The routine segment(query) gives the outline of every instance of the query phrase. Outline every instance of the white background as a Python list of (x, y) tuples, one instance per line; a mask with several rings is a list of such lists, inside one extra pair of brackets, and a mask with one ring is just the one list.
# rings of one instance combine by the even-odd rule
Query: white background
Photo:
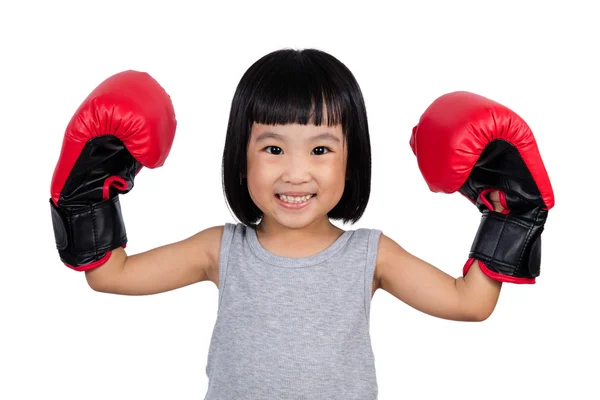
[(182, 239), (206, 227), (234, 221), (225, 204), (220, 181), (220, 163), (231, 99), (241, 75), (255, 60), (276, 49), (314, 47), (330, 52), (354, 71), (367, 103), (373, 154), (372, 196), (364, 217), (355, 227), (379, 228), (407, 249), (454, 276), (459, 276), (479, 221), (479, 212), (460, 195), (431, 194), (422, 179), (408, 143), (412, 127), (433, 99), (452, 90), (469, 90), (499, 101), (519, 113), (532, 127), (555, 191), (557, 205), (550, 213), (543, 237), (543, 269), (537, 285), (504, 285), (496, 312), (484, 323), (464, 323), (441, 320), (415, 311), (385, 292), (378, 290), (372, 302), (371, 329), (381, 399), (593, 399), (598, 399), (598, 309), (598, 191), (599, 111), (598, 14), (582, 2), (517, 2), (414, 2), (392, 6), (370, 2), (218, 2), (203, 5), (177, 2), (84, 1), (68, 3), (12, 1), (0, 6), (0, 96), (1, 162), (0, 399), (202, 399), (208, 383), (204, 371), (211, 334), (216, 317), (217, 287), (207, 282), (156, 296), (128, 297), (96, 293), (87, 286), (84, 276), (61, 265), (55, 247), (48, 202), (50, 181), (60, 150), (63, 132), (73, 112), (92, 89), (108, 76), (128, 68), (150, 72), (166, 89), (173, 99), (179, 124), (172, 151), (164, 167), (139, 174), (134, 191), (121, 198), (131, 254)]

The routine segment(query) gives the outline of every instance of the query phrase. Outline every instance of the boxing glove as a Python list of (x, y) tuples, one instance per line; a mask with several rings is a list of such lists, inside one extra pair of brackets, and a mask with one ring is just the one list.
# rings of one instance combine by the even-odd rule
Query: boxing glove
[[(417, 159), (418, 166), (430, 190), (434, 192), (449, 193), (460, 192), (481, 210), (481, 221), (470, 250), (468, 259), (463, 269), (463, 274), (467, 273), (473, 262), (477, 260), (483, 273), (496, 281), (533, 284), (540, 273), (541, 257), (541, 237), (547, 218), (548, 212), (554, 205), (554, 196), (552, 187), (533, 134), (526, 122), (508, 107), (476, 94), (462, 91), (445, 94), (434, 101), (425, 111), (412, 131), (410, 146)], [(503, 212), (496, 212), (489, 200), (488, 193), (498, 190)]]
[(173, 142), (177, 124), (171, 99), (158, 82), (146, 73), (135, 71), (124, 71), (108, 78), (92, 91), (79, 107), (69, 122), (64, 135), (61, 152), (52, 177), (50, 205), (52, 221), (56, 244), (61, 261), (67, 266), (80, 272), (101, 266), (106, 262), (115, 248), (124, 247), (128, 241), (118, 195), (127, 193), (133, 188), (135, 177), (143, 167), (154, 168), (162, 166), (170, 151)]

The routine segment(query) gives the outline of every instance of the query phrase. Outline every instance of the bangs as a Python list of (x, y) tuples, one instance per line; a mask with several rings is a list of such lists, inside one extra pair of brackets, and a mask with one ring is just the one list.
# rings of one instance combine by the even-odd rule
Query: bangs
[(256, 69), (257, 79), (250, 79), (256, 83), (252, 89), (248, 104), (248, 117), (251, 122), (271, 125), (296, 123), (305, 125), (309, 123), (332, 126), (345, 123), (347, 110), (350, 109), (348, 89), (338, 77), (344, 74), (337, 70), (340, 66), (330, 65), (327, 59), (318, 60), (318, 65), (312, 58), (289, 52), (286, 56), (272, 59), (266, 62)]

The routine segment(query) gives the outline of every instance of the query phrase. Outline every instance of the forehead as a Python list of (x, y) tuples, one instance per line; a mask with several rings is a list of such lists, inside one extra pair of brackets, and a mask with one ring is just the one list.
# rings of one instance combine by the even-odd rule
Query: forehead
[(256, 141), (260, 141), (267, 138), (274, 139), (288, 140), (299, 139), (306, 140), (319, 139), (343, 142), (343, 129), (341, 125), (332, 125), (334, 126), (307, 124), (298, 124), (294, 123), (290, 124), (270, 125), (257, 123), (253, 123), (251, 131), (251, 140)]

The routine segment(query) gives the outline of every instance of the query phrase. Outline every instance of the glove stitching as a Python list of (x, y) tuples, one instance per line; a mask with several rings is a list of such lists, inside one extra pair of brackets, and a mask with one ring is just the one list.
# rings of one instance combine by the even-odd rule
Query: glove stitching
[(73, 216), (71, 212), (67, 209), (65, 209), (63, 214), (66, 220), (66, 225), (68, 230), (67, 235), (67, 248), (64, 249), (63, 252), (68, 254), (73, 252), (74, 248), (74, 244), (72, 240), (68, 239), (73, 237), (73, 227), (72, 218)]
[[(525, 251), (528, 247), (528, 245), (531, 239), (531, 235), (533, 231), (535, 224), (531, 224), (529, 228), (525, 241), (523, 248), (519, 257), (518, 264), (519, 265), (521, 264)], [(536, 208), (535, 222), (536, 220), (537, 223), (540, 212), (540, 208)]]
[(97, 243), (97, 227), (95, 214), (94, 210), (94, 206), (92, 204), (91, 209), (92, 217), (93, 232), (93, 237), (94, 243), (93, 245), (94, 251), (93, 250), (94, 258), (97, 258), (98, 254)]
[(524, 228), (528, 230), (532, 227), (532, 223), (524, 222), (521, 221), (516, 218), (510, 218), (510, 213), (505, 216), (493, 214), (490, 213), (488, 216), (488, 219), (493, 219), (497, 221), (502, 221), (504, 225), (505, 224), (509, 224), (510, 225), (519, 227)]
[(513, 269), (514, 271), (515, 265), (516, 264), (511, 263), (507, 263), (499, 260), (495, 260), (484, 254), (476, 251), (471, 253), (472, 257), (482, 261), (485, 263), (490, 263), (492, 262), (497, 265)]
[(495, 245), (494, 250), (490, 258), (490, 262), (495, 263), (496, 261), (496, 254), (498, 247), (498, 245), (502, 236), (502, 234), (505, 228), (507, 220), (505, 219), (507, 218), (503, 218), (502, 221), (502, 226), (497, 238), (496, 244)]
[(96, 249), (84, 252), (81, 252), (73, 253), (73, 256), (82, 257), (96, 256), (98, 254), (102, 254), (107, 252), (111, 250), (111, 245), (106, 245), (108, 246), (103, 246)]

